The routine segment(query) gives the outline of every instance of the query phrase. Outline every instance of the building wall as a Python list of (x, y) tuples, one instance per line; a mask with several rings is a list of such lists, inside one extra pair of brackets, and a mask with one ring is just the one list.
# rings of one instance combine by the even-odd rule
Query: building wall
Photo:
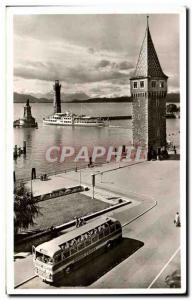
[(134, 95), (133, 97), (132, 110), (132, 123), (133, 141), (133, 145), (136, 147), (140, 145), (140, 146), (145, 147), (148, 143), (148, 97), (141, 95)]
[(158, 148), (162, 146), (165, 146), (166, 142), (166, 116), (165, 118), (166, 112), (166, 108), (165, 93), (163, 97), (162, 95), (157, 92), (157, 93), (150, 95), (148, 101), (148, 147), (153, 146), (153, 148)]
[(167, 92), (167, 83), (166, 79), (152, 78), (142, 78), (138, 79), (131, 79), (131, 85), (132, 107), (132, 119), (133, 141), (133, 145), (136, 146), (140, 145), (149, 149), (151, 146), (156, 149), (166, 144), (166, 100), (165, 100)]

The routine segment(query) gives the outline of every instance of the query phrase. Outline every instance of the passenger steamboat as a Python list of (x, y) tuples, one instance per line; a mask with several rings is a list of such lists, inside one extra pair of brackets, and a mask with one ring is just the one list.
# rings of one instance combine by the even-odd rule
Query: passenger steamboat
[(105, 125), (104, 121), (103, 121), (99, 118), (83, 115), (77, 115), (73, 113), (67, 112), (63, 113), (56, 113), (43, 119), (43, 123), (46, 124), (51, 125), (70, 126), (103, 126)]
[(89, 116), (81, 114), (79, 115), (76, 114), (68, 111), (63, 113), (61, 111), (61, 104), (60, 93), (61, 85), (59, 84), (59, 80), (55, 80), (55, 83), (53, 87), (54, 91), (54, 113), (51, 115), (47, 117), (43, 118), (43, 124), (49, 125), (68, 126), (104, 126), (105, 124), (104, 120), (98, 117)]

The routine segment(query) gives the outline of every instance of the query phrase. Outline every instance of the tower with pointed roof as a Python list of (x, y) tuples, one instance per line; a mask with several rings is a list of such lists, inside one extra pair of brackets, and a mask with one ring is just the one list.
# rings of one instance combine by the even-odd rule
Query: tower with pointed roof
[(134, 74), (132, 78), (130, 78), (130, 85), (132, 101), (132, 118), (133, 140), (133, 144), (136, 148), (138, 146), (147, 147), (148, 153), (149, 155), (153, 150), (158, 152), (161, 147), (166, 145), (166, 111), (167, 77), (164, 73), (161, 67), (150, 33), (148, 21), (148, 16), (147, 18), (147, 25), (143, 42), (141, 48), (138, 60)]

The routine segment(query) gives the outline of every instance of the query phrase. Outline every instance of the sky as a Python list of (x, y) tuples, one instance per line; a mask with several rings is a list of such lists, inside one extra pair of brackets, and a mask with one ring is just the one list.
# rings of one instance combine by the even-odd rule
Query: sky
[[(117, 97), (130, 95), (130, 89), (129, 80), (135, 69), (139, 53), (146, 29), (146, 14), (118, 14), (68, 15), (60, 14), (58, 15), (14, 15), (14, 91), (20, 93), (31, 94), (39, 97), (51, 95), (53, 83), (56, 79), (61, 81), (62, 89), (62, 93), (69, 94), (83, 93), (90, 97)], [(149, 26), (154, 45), (164, 72), (169, 78), (168, 82), (169, 92), (179, 92), (179, 16), (175, 14), (151, 14), (149, 17)]]

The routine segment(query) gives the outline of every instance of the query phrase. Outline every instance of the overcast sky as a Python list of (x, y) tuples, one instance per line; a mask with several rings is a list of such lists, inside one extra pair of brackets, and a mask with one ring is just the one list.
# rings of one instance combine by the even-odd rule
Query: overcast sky
[[(52, 91), (53, 80), (58, 79), (62, 82), (62, 93), (76, 93), (82, 92), (91, 97), (99, 97), (106, 96), (111, 97), (129, 95), (129, 79), (135, 67), (146, 28), (146, 15), (116, 15), (22, 15), (14, 16), (14, 91), (24, 93), (46, 94)], [(169, 92), (179, 91), (179, 16), (175, 14), (155, 14), (150, 15), (149, 22), (151, 34), (160, 62), (165, 74), (169, 76)]]

